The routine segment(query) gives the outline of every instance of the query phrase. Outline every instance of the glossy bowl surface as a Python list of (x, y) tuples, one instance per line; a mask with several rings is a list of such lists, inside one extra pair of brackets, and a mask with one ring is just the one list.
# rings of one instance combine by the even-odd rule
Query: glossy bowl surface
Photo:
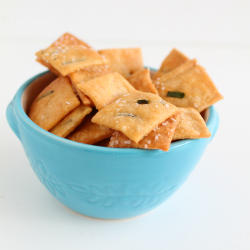
[(7, 108), (6, 114), (9, 125), (20, 140), (32, 168), (41, 182), (54, 197), (67, 207), (75, 211), (88, 216), (107, 219), (119, 219), (132, 217), (143, 214), (157, 207), (165, 201), (183, 184), (197, 164), (216, 132), (219, 124), (218, 114), (213, 106), (209, 108), (209, 113), (207, 125), (213, 137), (203, 139), (178, 141), (171, 144), (170, 150), (166, 152), (159, 150), (125, 149), (108, 148), (77, 143), (54, 135), (44, 130), (31, 121), (25, 112), (34, 98), (44, 87), (42, 83), (48, 83), (55, 79), (54, 75), (46, 71), (31, 78), (22, 85)]

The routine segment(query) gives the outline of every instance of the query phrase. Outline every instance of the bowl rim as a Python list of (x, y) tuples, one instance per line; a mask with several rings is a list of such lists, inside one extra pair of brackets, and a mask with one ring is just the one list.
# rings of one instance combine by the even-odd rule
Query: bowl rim
[[(48, 132), (37, 125), (31, 120), (23, 109), (21, 101), (22, 95), (25, 89), (36, 79), (46, 74), (51, 72), (47, 70), (36, 75), (27, 80), (24, 84), (22, 84), (16, 93), (13, 101), (15, 113), (18, 117), (22, 119), (23, 122), (30, 127), (32, 132), (44, 136), (45, 140), (49, 141), (55, 144), (59, 144), (62, 146), (68, 146), (80, 149), (87, 151), (93, 151), (102, 153), (117, 154), (117, 153), (122, 154), (136, 155), (141, 154), (146, 152), (148, 154), (167, 154), (176, 149), (185, 145), (196, 143), (198, 139), (186, 139), (174, 142), (170, 146), (169, 151), (163, 151), (158, 149), (150, 150), (131, 148), (109, 148), (100, 146), (92, 145), (85, 144), (69, 140), (60, 137)], [(213, 127), (216, 122), (217, 117), (215, 108), (212, 105), (209, 109), (209, 116), (206, 124), (209, 130)], [(210, 140), (212, 136), (208, 138), (201, 138)], [(151, 68), (150, 68), (152, 70), (156, 70)]]

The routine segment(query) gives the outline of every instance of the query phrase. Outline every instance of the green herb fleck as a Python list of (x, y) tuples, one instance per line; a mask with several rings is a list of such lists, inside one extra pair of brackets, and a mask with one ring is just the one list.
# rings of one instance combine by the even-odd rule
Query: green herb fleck
[(74, 120), (70, 119), (69, 120), (65, 122), (65, 125), (72, 122)]
[(168, 91), (167, 96), (168, 97), (180, 98), (184, 98), (185, 97), (185, 93), (181, 92), (174, 91), (172, 92), (173, 91)]
[(118, 113), (117, 116), (124, 116), (133, 117), (137, 117), (137, 116), (131, 113)]
[(149, 100), (137, 100), (137, 103), (140, 104), (149, 104)]
[(53, 89), (52, 91), (50, 91), (39, 97), (37, 100), (38, 101), (47, 96), (53, 93), (54, 93)]

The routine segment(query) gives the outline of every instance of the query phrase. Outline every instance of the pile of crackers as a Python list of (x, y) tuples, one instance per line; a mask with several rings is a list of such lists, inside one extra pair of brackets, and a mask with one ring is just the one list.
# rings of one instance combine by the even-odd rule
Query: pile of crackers
[(59, 77), (49, 84), (36, 98), (30, 106), (28, 114), (31, 120), (42, 128), (58, 136), (81, 143), (107, 147), (126, 148), (159, 149), (165, 151), (169, 150), (171, 142), (177, 140), (206, 138), (211, 136), (204, 120), (200, 113), (218, 101), (223, 98), (206, 72), (204, 68), (199, 65), (196, 59), (191, 60), (174, 48), (163, 62), (159, 70), (152, 75), (149, 69), (145, 69), (140, 48), (106, 49), (97, 51), (87, 44), (69, 33), (65, 33), (51, 45), (47, 48), (36, 53), (36, 60)]

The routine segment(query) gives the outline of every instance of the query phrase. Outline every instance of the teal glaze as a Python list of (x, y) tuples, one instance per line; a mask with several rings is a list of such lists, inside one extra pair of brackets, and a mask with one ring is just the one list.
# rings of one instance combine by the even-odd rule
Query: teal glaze
[(44, 72), (33, 77), (23, 84), (17, 92), (12, 102), (8, 105), (6, 113), (8, 122), (11, 128), (20, 140), (26, 154), (35, 173), (41, 182), (54, 197), (67, 207), (79, 213), (92, 217), (108, 219), (117, 219), (133, 217), (147, 212), (157, 207), (166, 200), (184, 183), (199, 161), (209, 143), (216, 133), (219, 122), (218, 114), (213, 106), (209, 109), (210, 113), (207, 125), (212, 135), (210, 139), (184, 140), (172, 143), (169, 152), (158, 150), (126, 149), (107, 148), (77, 143), (54, 135), (44, 130), (32, 122), (23, 110), (21, 103), (21, 96), (26, 87), (40, 76), (48, 72)]

